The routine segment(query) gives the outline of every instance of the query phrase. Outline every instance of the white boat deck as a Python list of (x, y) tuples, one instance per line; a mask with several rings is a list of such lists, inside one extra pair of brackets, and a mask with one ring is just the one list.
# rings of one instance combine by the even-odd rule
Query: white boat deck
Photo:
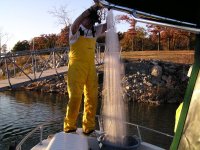
[(85, 136), (82, 132), (82, 129), (79, 129), (75, 132), (77, 133), (68, 133), (60, 132), (56, 134), (51, 138), (49, 138), (45, 140), (43, 140), (42, 145), (38, 144), (31, 149), (32, 150), (88, 150), (90, 149), (95, 150), (99, 150), (99, 144), (96, 137), (89, 136)]
[[(82, 133), (82, 129), (79, 129), (75, 132), (77, 133), (68, 133), (60, 132), (56, 134), (51, 138), (49, 138), (45, 140), (43, 140), (42, 145), (38, 144), (31, 149), (32, 150), (98, 150), (102, 149), (103, 150), (103, 148), (101, 148), (101, 144), (98, 141), (96, 136), (86, 136)], [(164, 150), (164, 149), (146, 142), (141, 142), (137, 150)], [(98, 135), (101, 132), (96, 131)]]

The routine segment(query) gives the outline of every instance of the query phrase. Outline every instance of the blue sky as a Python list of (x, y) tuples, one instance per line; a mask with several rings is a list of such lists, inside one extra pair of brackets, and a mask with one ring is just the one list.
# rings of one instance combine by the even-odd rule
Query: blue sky
[[(93, 0), (80, 0), (82, 1), (74, 0), (1, 0), (0, 11), (0, 33), (7, 34), (7, 37), (2, 37), (1, 42), (3, 44), (7, 43), (8, 50), (12, 49), (15, 44), (19, 41), (26, 40), (30, 40), (34, 37), (40, 36), (42, 34), (49, 34), (53, 33), (58, 34), (63, 27), (64, 26), (58, 25), (57, 18), (53, 17), (49, 12), (55, 8), (60, 9), (58, 8), (62, 6), (66, 6), (66, 9), (69, 13), (72, 23), (78, 15), (93, 4)], [(127, 30), (129, 26), (126, 24), (122, 23), (117, 26), (117, 30), (123, 32)]]

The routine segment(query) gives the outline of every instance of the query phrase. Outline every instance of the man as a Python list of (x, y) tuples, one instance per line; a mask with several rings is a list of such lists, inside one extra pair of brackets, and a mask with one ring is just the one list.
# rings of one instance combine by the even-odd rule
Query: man
[(76, 131), (77, 128), (76, 123), (82, 98), (82, 94), (84, 93), (84, 109), (82, 121), (82, 129), (84, 134), (89, 134), (93, 132), (95, 128), (95, 119), (97, 104), (98, 89), (98, 84), (95, 63), (95, 53), (96, 37), (102, 34), (106, 29), (106, 24), (102, 24), (97, 26), (94, 26), (96, 22), (100, 23), (100, 18), (96, 12), (101, 8), (97, 5), (93, 5), (88, 9), (83, 12), (74, 22), (71, 27), (70, 35), (69, 40), (70, 38), (70, 48), (68, 69), (67, 82), (67, 86), (69, 97), (69, 101), (67, 106), (66, 115), (64, 122), (64, 132), (68, 133)]

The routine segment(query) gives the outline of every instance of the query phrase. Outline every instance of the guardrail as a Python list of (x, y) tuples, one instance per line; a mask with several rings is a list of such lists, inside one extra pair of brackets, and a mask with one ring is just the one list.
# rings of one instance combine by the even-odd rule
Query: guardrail
[[(62, 66), (66, 66), (68, 62), (68, 54), (69, 48), (67, 47), (63, 47), (65, 48), (56, 48), (48, 49), (33, 51), (26, 51), (14, 53), (10, 53), (4, 54), (0, 56), (0, 63), (2, 74), (7, 78), (10, 85), (11, 87), (10, 78), (15, 78), (13, 77), (24, 75), (32, 81), (32, 80), (39, 79), (44, 71), (50, 69), (55, 69), (56, 73), (57, 72), (57, 68)], [(37, 73), (40, 72), (39, 76), (37, 77), (36, 78), (36, 73)], [(33, 78), (28, 74), (34, 74)]]
[[(26, 135), (17, 146), (16, 149), (17, 150), (21, 150), (22, 145), (26, 142), (26, 140), (32, 136), (35, 132), (39, 130), (40, 131), (39, 144), (42, 145), (43, 143), (42, 144), (43, 136), (43, 131), (44, 127), (56, 121), (49, 121), (49, 122), (41, 124), (42, 125), (39, 125)], [(172, 139), (173, 139), (173, 136), (169, 134), (159, 131), (143, 126), (137, 124), (126, 122), (124, 122), (125, 124), (136, 127), (137, 131), (138, 138), (142, 143), (143, 139), (141, 135), (141, 129), (144, 129), (157, 134), (163, 135)], [(99, 125), (99, 129), (97, 130), (99, 130), (101, 134), (102, 132), (101, 136), (103, 134), (102, 121), (102, 119), (100, 115), (96, 115), (96, 117), (98, 121)], [(59, 120), (55, 122), (61, 121), (60, 122), (63, 120)], [(80, 113), (78, 114), (83, 114), (81, 113)]]
[[(13, 53), (1, 54), (0, 57), (0, 80), (3, 79), (7, 79), (10, 86), (11, 87), (12, 87), (11, 78), (22, 76), (22, 75), (30, 81), (34, 81), (40, 79), (43, 74), (45, 70), (53, 69), (58, 76), (59, 73), (57, 68), (64, 67), (62, 66), (67, 66), (68, 62), (68, 57), (69, 47), (63, 47), (61, 48), (55, 48), (39, 50), (29, 50)], [(104, 44), (98, 43), (96, 47), (95, 60), (97, 65), (102, 64), (104, 60), (104, 56), (102, 52), (100, 51), (104, 51)]]

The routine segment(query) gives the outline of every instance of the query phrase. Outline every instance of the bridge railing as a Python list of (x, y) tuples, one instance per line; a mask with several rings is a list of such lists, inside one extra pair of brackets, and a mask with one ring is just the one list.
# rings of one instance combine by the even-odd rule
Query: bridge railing
[[(69, 47), (65, 47), (61, 48), (55, 48), (39, 50), (32, 50), (24, 51), (13, 53), (1, 54), (0, 57), (0, 80), (7, 79), (8, 81), (10, 86), (12, 86), (11, 80), (12, 78), (21, 77), (27, 78), (31, 81), (37, 80), (40, 79), (46, 70), (50, 70), (56, 72), (54, 73), (59, 74), (58, 69), (58, 68), (62, 67), (67, 66), (68, 62), (68, 57)], [(98, 66), (103, 63), (104, 59), (103, 50), (104, 52), (104, 44), (98, 43), (96, 49), (95, 61), (97, 65)]]
[(1, 79), (6, 79), (10, 80), (10, 78), (18, 77), (20, 76), (24, 76), (24, 75), (31, 80), (34, 80), (40, 78), (45, 70), (51, 69), (55, 69), (56, 73), (58, 68), (62, 66), (66, 66), (68, 62), (68, 54), (69, 48), (67, 47), (63, 47), (65, 48), (56, 48), (40, 50), (33, 50), (20, 52), (14, 53), (9, 53), (1, 55), (0, 60), (1, 72), (1, 76), (0, 74)]

